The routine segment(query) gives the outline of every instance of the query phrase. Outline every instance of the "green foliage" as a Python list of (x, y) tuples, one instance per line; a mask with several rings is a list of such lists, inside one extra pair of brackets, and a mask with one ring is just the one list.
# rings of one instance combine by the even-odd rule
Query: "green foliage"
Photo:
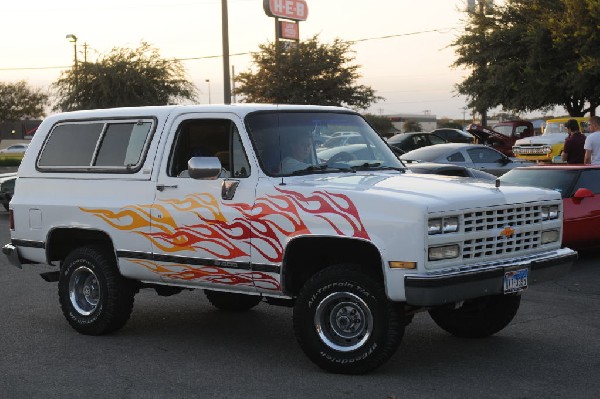
[(275, 43), (259, 44), (260, 52), (251, 54), (256, 72), (249, 71), (240, 73), (236, 78), (236, 94), (244, 96), (243, 102), (250, 102), (347, 106), (359, 109), (366, 109), (374, 102), (381, 100), (370, 87), (356, 84), (356, 80), (361, 77), (358, 72), (359, 66), (351, 64), (355, 57), (350, 56), (350, 44), (337, 39), (331, 45), (319, 43), (317, 36), (301, 42), (284, 52)]
[(462, 121), (458, 121), (446, 119), (440, 119), (437, 124), (438, 129), (439, 128), (449, 128), (462, 130), (463, 128), (463, 123)]
[(58, 101), (53, 109), (64, 111), (130, 106), (141, 106), (174, 104), (179, 100), (196, 100), (196, 90), (193, 84), (185, 78), (185, 69), (178, 60), (169, 60), (161, 58), (157, 49), (151, 47), (148, 43), (142, 42), (138, 49), (116, 48), (96, 62), (79, 63), (78, 67), (63, 72), (60, 77), (52, 86), (56, 91)]
[(21, 157), (20, 157), (0, 156), (0, 166), (19, 166), (22, 160), (22, 157)]
[(36, 118), (44, 116), (44, 108), (48, 103), (48, 95), (44, 93), (39, 89), (32, 88), (24, 81), (20, 81), (15, 83), (6, 83), (0, 82), (0, 121), (15, 121), (20, 120), (25, 117)]
[(382, 136), (391, 136), (399, 132), (393, 125), (392, 121), (388, 117), (371, 114), (363, 114), (363, 116), (372, 127)]
[(422, 131), (422, 127), (419, 122), (415, 121), (412, 121), (408, 120), (403, 123), (403, 131), (406, 132), (418, 132)]
[[(516, 112), (529, 111), (560, 105), (564, 106), (572, 116), (582, 115), (597, 106), (600, 81), (600, 56), (597, 30), (600, 25), (600, 12), (597, 0), (514, 0), (507, 0), (503, 6), (497, 6), (494, 16), (483, 16), (477, 13), (469, 15), (465, 33), (452, 44), (456, 47), (457, 59), (454, 65), (470, 68), (473, 73), (457, 86), (458, 92), (469, 97), (469, 105), (480, 111), (499, 106)], [(585, 108), (587, 102), (591, 107)]]

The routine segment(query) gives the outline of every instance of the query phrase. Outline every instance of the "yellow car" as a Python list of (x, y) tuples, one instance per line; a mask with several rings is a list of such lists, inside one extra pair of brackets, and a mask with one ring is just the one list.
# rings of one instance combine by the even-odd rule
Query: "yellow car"
[(534, 136), (521, 139), (516, 141), (513, 150), (514, 155), (519, 158), (532, 161), (561, 163), (560, 156), (563, 150), (565, 138), (567, 137), (567, 131), (564, 125), (569, 119), (575, 119), (579, 124), (581, 132), (585, 134), (589, 133), (588, 117), (567, 117), (547, 120), (542, 136)]

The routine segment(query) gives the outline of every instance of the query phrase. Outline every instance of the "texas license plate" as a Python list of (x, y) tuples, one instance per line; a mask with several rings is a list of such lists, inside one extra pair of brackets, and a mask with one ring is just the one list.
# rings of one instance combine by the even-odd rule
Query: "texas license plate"
[(505, 272), (504, 277), (504, 283), (503, 288), (504, 294), (509, 294), (525, 290), (528, 286), (528, 268)]

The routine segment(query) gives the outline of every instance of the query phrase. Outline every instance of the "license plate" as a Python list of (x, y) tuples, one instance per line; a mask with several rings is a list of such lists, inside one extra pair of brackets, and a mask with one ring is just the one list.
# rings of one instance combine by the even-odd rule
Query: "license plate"
[(504, 294), (509, 294), (519, 292), (525, 290), (528, 286), (528, 268), (513, 271), (509, 271), (505, 272), (504, 277)]

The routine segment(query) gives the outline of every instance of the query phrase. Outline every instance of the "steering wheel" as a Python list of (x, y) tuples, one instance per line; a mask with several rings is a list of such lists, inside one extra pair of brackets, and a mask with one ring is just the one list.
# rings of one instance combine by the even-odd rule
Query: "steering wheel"
[(328, 161), (328, 163), (345, 162), (351, 161), (356, 159), (355, 156), (348, 152), (344, 151), (337, 153), (331, 157)]

